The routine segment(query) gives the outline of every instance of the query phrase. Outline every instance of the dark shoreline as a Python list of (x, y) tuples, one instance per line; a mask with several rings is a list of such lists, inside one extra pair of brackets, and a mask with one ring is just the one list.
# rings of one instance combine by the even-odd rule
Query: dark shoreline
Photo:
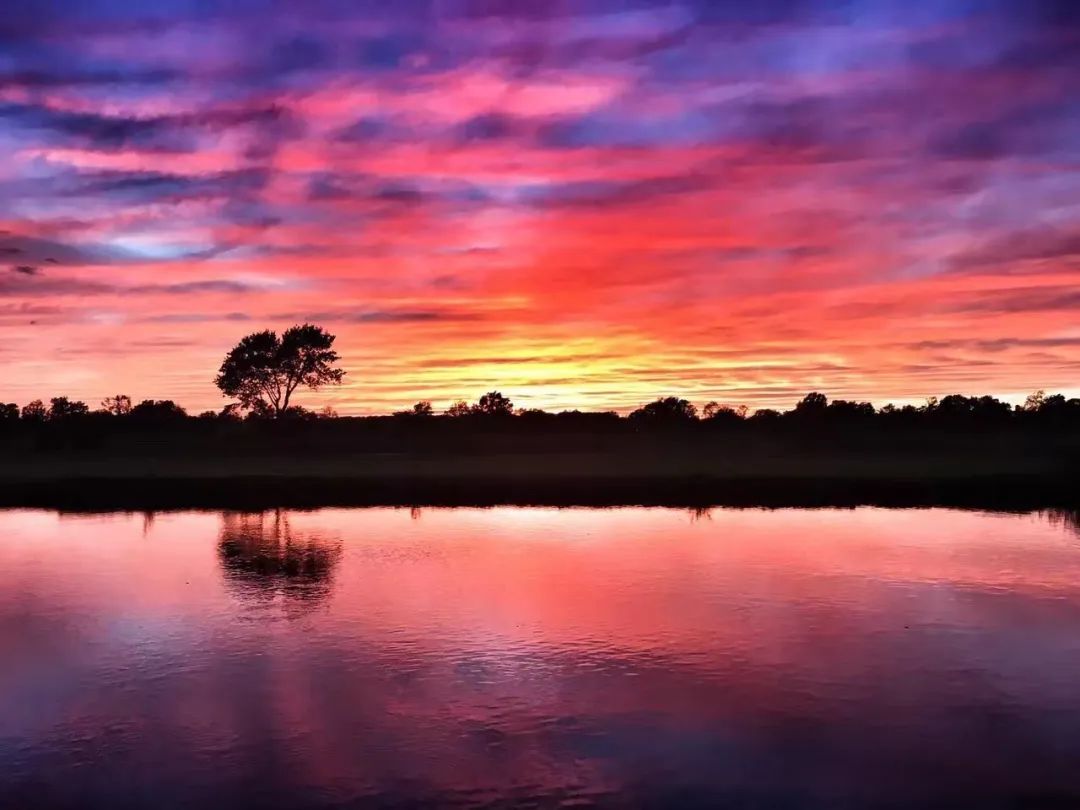
[(557, 477), (419, 477), (236, 475), (225, 477), (167, 476), (52, 477), (33, 480), (0, 480), (0, 508), (42, 508), (69, 511), (135, 511), (197, 509), (259, 510), (263, 509), (384, 506), (491, 506), (508, 505), (573, 507), (660, 506), (691, 508), (724, 507), (953, 507), (1008, 511), (1079, 508), (1077, 482), (1063, 476), (997, 475), (927, 479), (876, 477), (872, 478), (781, 476), (728, 478), (709, 476), (607, 477), (566, 475)]

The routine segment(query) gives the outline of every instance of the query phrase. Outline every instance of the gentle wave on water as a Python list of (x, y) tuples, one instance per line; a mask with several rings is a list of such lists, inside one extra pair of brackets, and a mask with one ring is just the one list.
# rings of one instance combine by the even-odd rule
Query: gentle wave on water
[(779, 807), (1005, 806), (1080, 802), (1080, 533), (1074, 514), (1016, 515), (946, 510), (496, 509), (365, 509), (304, 512), (69, 515), (37, 511), (0, 512), (0, 807), (327, 807), (426, 804), (742, 805)]

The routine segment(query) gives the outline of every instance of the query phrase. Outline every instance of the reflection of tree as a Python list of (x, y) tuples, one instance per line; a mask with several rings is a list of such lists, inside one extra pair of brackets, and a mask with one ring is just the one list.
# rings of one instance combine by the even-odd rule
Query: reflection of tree
[(291, 528), (287, 514), (280, 510), (263, 513), (223, 513), (218, 548), (219, 559), (227, 582), (245, 597), (272, 599), (278, 594), (294, 602), (312, 604), (330, 593), (333, 572), (341, 555), (341, 541), (297, 532)]
[(1058, 509), (1052, 509), (1046, 510), (1043, 514), (1051, 525), (1071, 530), (1080, 537), (1080, 510)]

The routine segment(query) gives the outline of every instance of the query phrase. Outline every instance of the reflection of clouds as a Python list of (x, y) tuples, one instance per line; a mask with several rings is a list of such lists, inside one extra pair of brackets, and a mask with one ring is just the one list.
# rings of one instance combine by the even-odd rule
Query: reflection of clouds
[(227, 583), (234, 587), (238, 594), (246, 598), (271, 599), (280, 594), (293, 602), (311, 603), (326, 597), (330, 592), (333, 573), (341, 555), (341, 539), (294, 531), (285, 512), (276, 510), (263, 513), (223, 513), (218, 544), (218, 554)]
[(681, 510), (427, 510), (418, 525), (402, 510), (390, 508), (296, 513), (165, 515), (143, 543), (137, 516), (77, 517), (60, 527), (36, 513), (0, 514), (0, 537), (34, 532), (0, 544), (9, 582), (0, 591), (0, 714), (12, 743), (0, 758), (7, 807), (116, 805), (129, 801), (131, 773), (146, 774), (147, 805), (165, 789), (176, 806), (554, 806), (575, 801), (605, 806), (932, 807), (1021, 805), (1028, 794), (1059, 796), (1064, 807), (1080, 794), (1080, 708), (1077, 697), (1080, 555), (1050, 522), (1075, 521), (1075, 514), (1041, 518), (934, 510), (716, 510), (693, 526)]

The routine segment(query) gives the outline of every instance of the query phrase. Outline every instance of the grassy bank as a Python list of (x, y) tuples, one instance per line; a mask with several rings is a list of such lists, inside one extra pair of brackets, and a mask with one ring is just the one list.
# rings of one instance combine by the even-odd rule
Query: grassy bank
[(1075, 507), (1080, 503), (1080, 471), (1071, 452), (998, 442), (973, 442), (943, 446), (839, 447), (769, 442), (741, 443), (671, 442), (621, 449), (486, 452), (464, 449), (451, 452), (234, 452), (202, 448), (195, 452), (178, 447), (131, 448), (125, 453), (38, 452), (0, 458), (0, 506), (100, 510), (115, 509), (312, 507), (338, 505), (493, 505), (500, 504), (607, 505), (637, 504), (687, 506), (732, 505), (951, 505), (1011, 509)]

